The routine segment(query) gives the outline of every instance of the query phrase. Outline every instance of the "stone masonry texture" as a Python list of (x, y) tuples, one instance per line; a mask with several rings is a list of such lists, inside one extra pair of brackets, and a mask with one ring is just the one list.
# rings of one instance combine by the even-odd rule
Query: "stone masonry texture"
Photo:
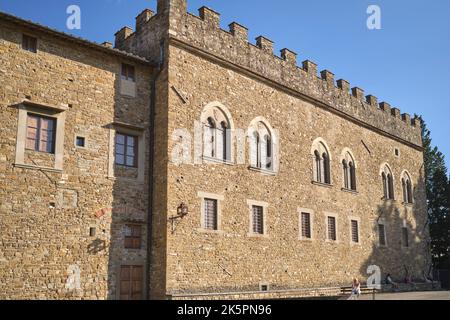
[[(346, 80), (336, 82), (331, 71), (319, 71), (312, 61), (297, 62), (297, 55), (288, 49), (283, 50), (280, 57), (273, 55), (273, 42), (261, 36), (254, 45), (248, 42), (248, 29), (234, 22), (228, 31), (219, 28), (220, 15), (209, 8), (200, 8), (198, 16), (187, 13), (185, 0), (159, 0), (157, 13), (147, 10), (137, 17), (136, 32), (126, 27), (118, 32), (114, 49), (90, 43), (5, 14), (0, 14), (0, 299), (118, 299), (120, 265), (145, 265), (145, 298), (237, 298), (298, 297), (307, 288), (331, 288), (320, 291), (334, 294), (336, 287), (349, 284), (354, 276), (366, 281), (368, 265), (378, 265), (384, 274), (388, 272), (398, 279), (404, 277), (406, 269), (417, 279), (429, 268), (430, 257), (420, 121), (370, 96), (364, 97), (363, 89), (351, 88)], [(229, 111), (235, 128), (246, 130), (255, 118), (264, 117), (279, 136), (279, 171), (269, 175), (249, 169), (249, 164), (227, 163), (175, 164), (171, 159), (178, 142), (172, 138), (176, 129), (186, 130), (192, 135), (205, 107), (217, 101)], [(15, 165), (19, 107), (25, 100), (65, 108), (63, 170), (49, 170), (55, 160), (53, 155), (25, 151), (25, 165)], [(145, 146), (144, 181), (139, 181), (136, 169), (114, 168), (114, 177), (107, 171), (111, 161), (110, 128), (118, 124), (140, 128)], [(313, 183), (312, 144), (318, 137), (326, 142), (330, 156), (331, 185)], [(207, 232), (201, 228), (202, 200), (198, 193), (220, 195), (220, 227), (218, 232)], [(267, 202), (266, 233), (263, 237), (249, 236), (249, 200)], [(356, 165), (357, 192), (343, 191), (342, 151), (351, 149)], [(120, 95), (120, 76), (122, 63), (134, 65), (136, 72), (136, 98)], [(137, 223), (143, 226), (141, 250), (123, 249), (123, 228), (126, 223)], [(394, 179), (395, 200), (384, 200), (380, 171), (384, 163), (390, 164)], [(300, 240), (300, 212), (312, 212), (312, 241)], [(410, 174), (414, 192), (413, 204), (403, 204), (401, 176), (405, 170)], [(337, 242), (327, 241), (326, 218), (330, 213), (337, 218)], [(21, 50), (21, 38), (24, 33), (38, 38), (38, 53)], [(74, 267), (80, 270), (80, 288), (70, 291), (66, 286)], [(359, 220), (360, 244), (351, 244), (351, 218)], [(378, 246), (378, 221), (386, 225), (387, 246)], [(173, 219), (181, 203), (188, 205), (189, 213), (183, 219)], [(409, 247), (402, 247), (402, 226), (409, 229)], [(86, 148), (75, 148), (75, 136), (86, 137)], [(261, 284), (268, 285), (269, 293), (258, 293)], [(96, 236), (90, 236), (91, 227), (96, 229)], [(304, 295), (316, 295), (317, 290)]]

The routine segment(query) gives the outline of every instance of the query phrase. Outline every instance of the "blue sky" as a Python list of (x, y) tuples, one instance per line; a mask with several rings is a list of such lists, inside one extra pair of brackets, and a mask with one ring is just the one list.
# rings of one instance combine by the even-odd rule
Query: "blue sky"
[[(189, 11), (195, 13), (203, 4), (221, 13), (222, 26), (226, 29), (229, 22), (236, 21), (248, 27), (251, 41), (260, 34), (266, 36), (275, 42), (276, 50), (286, 47), (298, 53), (300, 61), (309, 59), (319, 64), (319, 70), (327, 69), (335, 73), (336, 79), (343, 78), (350, 81), (351, 85), (365, 89), (366, 94), (372, 94), (405, 112), (423, 115), (432, 133), (433, 141), (450, 161), (450, 101), (448, 97), (450, 90), (450, 0), (371, 0), (347, 0), (343, 1), (323, 0), (188, 0)], [(0, 10), (70, 33), (98, 42), (113, 41), (114, 33), (125, 25), (134, 27), (134, 17), (145, 8), (156, 9), (156, 0), (42, 0), (38, 1), (22, 0), (0, 0)], [(82, 29), (74, 32), (66, 29), (66, 8), (72, 4), (80, 5), (82, 14)], [(370, 4), (380, 5), (382, 14), (382, 30), (368, 30), (366, 26), (366, 9)]]

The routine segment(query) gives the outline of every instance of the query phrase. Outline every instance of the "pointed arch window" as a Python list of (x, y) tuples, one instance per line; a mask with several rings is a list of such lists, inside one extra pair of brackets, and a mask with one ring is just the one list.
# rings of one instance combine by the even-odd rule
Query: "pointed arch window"
[(202, 119), (204, 135), (203, 144), (203, 155), (205, 159), (210, 160), (231, 161), (231, 129), (230, 120), (222, 110), (218, 107), (210, 107), (203, 112)]
[(404, 172), (402, 176), (402, 184), (403, 198), (403, 202), (407, 204), (412, 204), (413, 202), (413, 195), (411, 179), (408, 173), (406, 172)]
[(385, 165), (382, 172), (381, 177), (382, 175), (382, 181), (383, 187), (384, 199), (388, 199), (393, 200), (395, 199), (394, 194), (394, 188), (393, 177), (392, 173), (390, 169), (387, 165)]
[(344, 155), (344, 159), (342, 160), (343, 178), (343, 188), (349, 190), (355, 191), (357, 190), (356, 181), (356, 168), (354, 160), (350, 152), (346, 152)]
[(272, 131), (269, 125), (262, 121), (254, 123), (249, 129), (250, 137), (250, 163), (251, 167), (258, 169), (269, 171), (274, 171), (274, 139)]
[(322, 142), (318, 142), (316, 146), (313, 147), (314, 150), (313, 155), (313, 161), (314, 181), (317, 182), (327, 184), (331, 184), (330, 158), (328, 151), (324, 144)]

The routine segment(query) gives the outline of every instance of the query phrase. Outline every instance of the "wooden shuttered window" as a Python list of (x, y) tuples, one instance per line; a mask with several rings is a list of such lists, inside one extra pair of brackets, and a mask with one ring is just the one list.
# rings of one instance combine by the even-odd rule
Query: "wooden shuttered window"
[(352, 242), (355, 243), (359, 243), (359, 228), (358, 221), (356, 220), (351, 220), (351, 232)]
[(403, 246), (405, 247), (409, 247), (409, 239), (408, 228), (404, 227), (402, 229), (402, 238)]
[(55, 145), (56, 123), (56, 119), (32, 114), (28, 114), (27, 119), (27, 130), (26, 149), (41, 152), (50, 153), (54, 153)]
[(135, 82), (135, 67), (127, 64), (122, 64), (122, 79), (130, 81)]
[(311, 239), (311, 218), (310, 213), (301, 213), (301, 217), (302, 237), (307, 239)]
[(141, 234), (142, 226), (140, 225), (127, 225), (125, 226), (125, 230), (124, 247), (127, 249), (141, 249), (141, 238), (142, 240)]
[(385, 226), (383, 224), (379, 224), (378, 227), (379, 244), (385, 247), (386, 243)]
[(37, 39), (33, 37), (27, 35), (23, 35), (22, 40), (22, 49), (30, 52), (35, 53), (37, 52)]
[(336, 226), (336, 218), (334, 217), (328, 217), (328, 239), (334, 241), (338, 240), (337, 239)]
[(210, 230), (218, 230), (218, 204), (217, 200), (213, 199), (204, 199), (204, 225), (205, 229)]
[(252, 229), (254, 234), (258, 234), (263, 235), (264, 233), (264, 208), (261, 206), (254, 206), (256, 205), (252, 206), (252, 225), (253, 223)]
[(120, 300), (143, 300), (143, 283), (144, 285), (143, 276), (143, 266), (123, 265), (125, 266), (121, 266), (120, 277)]

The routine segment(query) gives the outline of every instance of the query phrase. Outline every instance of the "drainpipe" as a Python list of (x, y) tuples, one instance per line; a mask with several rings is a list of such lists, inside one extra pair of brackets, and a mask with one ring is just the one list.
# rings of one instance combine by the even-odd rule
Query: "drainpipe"
[(153, 223), (153, 201), (154, 179), (154, 150), (155, 142), (154, 144), (155, 130), (155, 114), (156, 92), (156, 84), (164, 65), (164, 53), (163, 48), (164, 42), (162, 42), (160, 49), (160, 61), (159, 61), (156, 69), (154, 69), (151, 80), (150, 112), (150, 120), (149, 118), (150, 128), (149, 147), (150, 151), (149, 156), (149, 177), (148, 200), (148, 210), (147, 233), (147, 248), (146, 271), (147, 279), (146, 277), (147, 299), (150, 300), (151, 292), (150, 282), (151, 278), (150, 272), (151, 272), (152, 239)]

